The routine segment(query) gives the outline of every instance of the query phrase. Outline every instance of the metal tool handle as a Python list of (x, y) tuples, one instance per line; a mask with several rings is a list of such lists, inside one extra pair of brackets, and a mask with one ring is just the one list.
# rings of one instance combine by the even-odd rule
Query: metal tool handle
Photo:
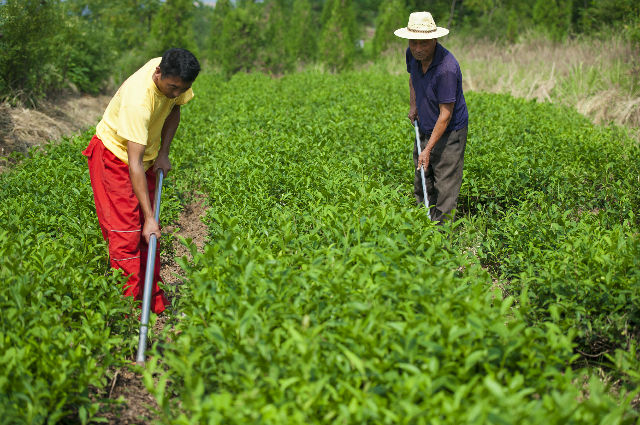
[[(157, 238), (155, 234), (152, 234), (149, 239), (146, 269), (143, 296), (140, 331), (136, 363), (140, 366), (145, 366), (145, 353), (147, 342), (147, 337), (150, 312), (150, 307), (154, 273), (155, 267), (155, 257), (157, 246)], [(162, 187), (164, 176), (164, 171), (159, 168), (156, 172), (156, 188), (154, 200), (154, 215), (156, 222), (159, 222), (160, 207), (162, 191)]]
[[(420, 170), (422, 182), (424, 203), (426, 207), (429, 220), (431, 220), (428, 197), (427, 196), (426, 184), (425, 180), (424, 167), (421, 167)], [(418, 121), (414, 119), (414, 125), (416, 136), (416, 140), (418, 155), (419, 156), (421, 155), (420, 136), (419, 137)]]

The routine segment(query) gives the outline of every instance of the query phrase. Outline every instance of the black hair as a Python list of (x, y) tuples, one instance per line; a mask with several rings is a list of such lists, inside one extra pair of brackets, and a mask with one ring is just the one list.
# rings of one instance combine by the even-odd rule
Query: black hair
[(161, 78), (165, 78), (169, 76), (176, 76), (185, 82), (194, 82), (201, 69), (200, 64), (196, 57), (188, 50), (180, 48), (172, 48), (165, 52), (160, 63)]

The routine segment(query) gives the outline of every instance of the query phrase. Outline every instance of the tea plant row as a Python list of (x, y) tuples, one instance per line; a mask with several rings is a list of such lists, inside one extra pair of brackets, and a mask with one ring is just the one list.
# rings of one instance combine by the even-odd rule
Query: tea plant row
[[(407, 120), (406, 78), (365, 73), (336, 76), (305, 73), (274, 80), (262, 76), (238, 75), (227, 84), (210, 77), (199, 82), (199, 101), (188, 111), (176, 145), (177, 181), (200, 188), (208, 196), (211, 242), (201, 254), (191, 244), (194, 260), (181, 259), (187, 274), (179, 307), (188, 317), (175, 326), (180, 333), (162, 347), (163, 361), (150, 371), (162, 372), (158, 388), (152, 388), (167, 423), (462, 423), (595, 423), (611, 420), (635, 423), (638, 414), (631, 406), (638, 374), (634, 334), (638, 321), (638, 288), (637, 187), (638, 147), (616, 129), (597, 128), (567, 109), (523, 101), (504, 96), (469, 93), (467, 97), (472, 117), (460, 209), (469, 218), (443, 234), (435, 230), (412, 198), (411, 127)], [(591, 354), (627, 384), (616, 399), (607, 395), (599, 379), (582, 367)], [(495, 291), (493, 277), (508, 293)]]
[[(334, 76), (303, 72), (280, 79), (241, 74), (226, 82), (204, 75), (196, 83), (197, 100), (188, 106), (171, 155), (175, 169), (167, 182), (162, 215), (169, 222), (177, 217), (179, 202), (198, 189), (208, 197), (210, 242), (201, 254), (192, 244), (193, 260), (180, 259), (186, 275), (176, 306), (188, 316), (175, 324), (169, 343), (163, 343), (147, 373), (161, 372), (157, 386), (148, 381), (166, 423), (308, 422), (379, 423), (632, 423), (639, 417), (631, 404), (639, 378), (635, 344), (638, 326), (638, 181), (640, 158), (637, 146), (616, 129), (594, 127), (571, 110), (494, 95), (467, 93), (471, 121), (459, 215), (467, 218), (442, 234), (436, 230), (412, 199), (412, 128), (407, 119), (407, 77), (362, 73)], [(87, 423), (99, 408), (87, 388), (103, 388), (110, 380), (110, 368), (122, 366), (136, 343), (136, 330), (130, 302), (120, 297), (121, 278), (107, 270), (107, 254), (95, 217), (85, 158), (80, 155), (90, 133), (35, 152), (0, 179), (0, 307), (0, 389), (1, 423), (52, 423), (72, 415)], [(615, 397), (587, 367), (605, 364), (610, 375), (622, 382)]]

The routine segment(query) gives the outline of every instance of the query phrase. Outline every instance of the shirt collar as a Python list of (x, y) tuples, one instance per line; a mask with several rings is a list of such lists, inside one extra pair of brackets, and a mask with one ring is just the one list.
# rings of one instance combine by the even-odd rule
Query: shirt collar
[(439, 43), (437, 43), (436, 46), (433, 59), (429, 67), (429, 69), (433, 67), (438, 66), (442, 61), (445, 55), (445, 50), (443, 46)]
[(151, 85), (154, 92), (158, 97), (164, 97), (164, 95), (159, 89), (153, 80), (153, 75), (155, 71), (155, 69), (157, 68), (153, 67), (147, 77), (147, 78), (151, 80), (150, 85)]

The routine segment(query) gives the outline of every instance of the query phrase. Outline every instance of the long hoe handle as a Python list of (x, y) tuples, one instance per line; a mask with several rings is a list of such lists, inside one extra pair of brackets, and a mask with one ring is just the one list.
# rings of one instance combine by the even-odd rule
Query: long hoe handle
[[(144, 367), (145, 363), (145, 353), (147, 342), (147, 337), (150, 312), (151, 295), (152, 291), (155, 266), (155, 257), (157, 246), (157, 238), (155, 234), (152, 234), (149, 240), (147, 262), (145, 277), (141, 318), (141, 322), (138, 347), (136, 362), (137, 365)], [(156, 222), (159, 222), (160, 207), (164, 174), (163, 169), (157, 169), (156, 176), (156, 187), (154, 203), (154, 214)]]
[[(424, 202), (426, 207), (429, 220), (431, 220), (429, 205), (427, 194), (425, 178), (424, 167), (420, 168), (422, 182), (423, 194)], [(419, 133), (418, 124), (417, 120), (414, 120), (414, 125), (416, 136), (416, 142), (418, 155), (419, 157), (421, 153), (420, 138)]]

